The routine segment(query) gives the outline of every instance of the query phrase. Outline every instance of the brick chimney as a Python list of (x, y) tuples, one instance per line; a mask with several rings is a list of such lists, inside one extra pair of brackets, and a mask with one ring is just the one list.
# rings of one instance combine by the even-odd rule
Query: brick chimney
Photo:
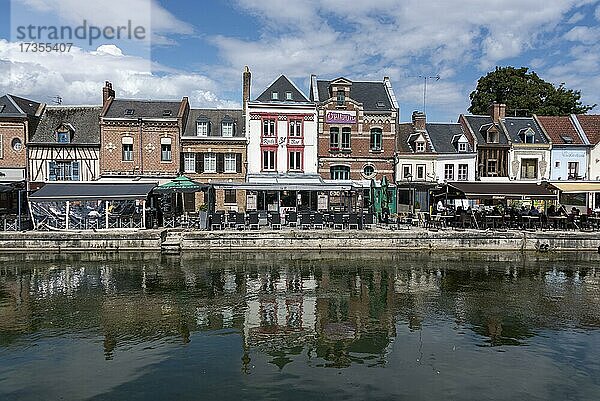
[(412, 120), (414, 128), (417, 131), (425, 131), (426, 120), (426, 116), (424, 112), (414, 111), (412, 114)]
[(107, 101), (111, 96), (114, 100), (115, 96), (115, 92), (112, 87), (112, 83), (108, 81), (105, 81), (105, 85), (103, 88), (102, 92), (103, 100), (103, 104), (106, 104)]
[(501, 103), (493, 102), (489, 107), (489, 114), (492, 118), (494, 123), (498, 123), (500, 120), (505, 118), (506, 114), (506, 105)]
[(244, 117), (246, 115), (247, 103), (249, 102), (250, 98), (251, 77), (251, 73), (248, 66), (244, 66), (243, 77), (243, 113)]

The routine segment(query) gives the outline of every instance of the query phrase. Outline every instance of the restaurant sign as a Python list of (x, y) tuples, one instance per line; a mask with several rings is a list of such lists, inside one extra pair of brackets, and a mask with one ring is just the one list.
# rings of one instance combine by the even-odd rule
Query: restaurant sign
[(357, 120), (356, 111), (340, 110), (332, 110), (326, 112), (326, 116), (325, 121), (328, 124), (356, 124)]

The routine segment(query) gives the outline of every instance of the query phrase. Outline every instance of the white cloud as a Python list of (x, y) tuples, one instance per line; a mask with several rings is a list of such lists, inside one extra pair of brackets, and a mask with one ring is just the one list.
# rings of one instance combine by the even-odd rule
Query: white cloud
[(596, 27), (592, 28), (587, 26), (576, 26), (564, 35), (564, 38), (570, 41), (579, 42), (586, 44), (592, 44), (596, 43), (598, 38), (600, 34), (600, 28)]

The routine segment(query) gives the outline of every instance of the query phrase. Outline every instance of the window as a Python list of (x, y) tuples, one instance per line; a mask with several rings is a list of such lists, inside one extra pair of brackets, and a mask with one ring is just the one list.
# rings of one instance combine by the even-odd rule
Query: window
[(537, 179), (537, 166), (538, 164), (537, 159), (522, 159), (521, 162), (521, 179)]
[(555, 168), (560, 168), (561, 164), (560, 161), (555, 161)]
[(189, 173), (195, 173), (196, 171), (196, 154), (194, 153), (184, 153), (184, 172)]
[(341, 141), (342, 149), (350, 149), (351, 147), (350, 136), (351, 138), (351, 128), (347, 127), (343, 127), (345, 128), (342, 128), (342, 137)]
[(20, 138), (15, 138), (11, 141), (11, 145), (12, 149), (18, 152), (19, 151), (22, 149), (22, 142)]
[(208, 132), (209, 124), (207, 121), (202, 121), (204, 122), (197, 122), (197, 136), (201, 136), (204, 137), (208, 136)]
[(60, 143), (69, 143), (70, 141), (70, 137), (69, 132), (57, 132), (57, 142)]
[(276, 150), (263, 150), (263, 170), (266, 171), (274, 171), (276, 168)]
[(370, 139), (370, 149), (374, 151), (378, 151), (382, 150), (382, 130), (379, 128), (373, 128), (372, 130), (371, 128)]
[(487, 132), (487, 142), (490, 143), (499, 143), (499, 135), (498, 131), (493, 130)]
[(166, 161), (170, 162), (172, 159), (171, 145), (169, 142), (168, 144), (164, 143), (162, 144), (161, 145), (161, 161)]
[(292, 171), (298, 171), (302, 170), (302, 152), (298, 151), (293, 151), (289, 152), (289, 170)]
[(216, 154), (214, 153), (205, 153), (204, 156), (204, 173), (216, 173)]
[(579, 176), (579, 162), (568, 162), (568, 179), (577, 179)]
[(162, 116), (164, 117), (168, 117), (172, 116), (172, 110), (165, 110), (167, 109), (163, 110), (163, 112)]
[(48, 164), (48, 177), (49, 181), (80, 181), (80, 168), (79, 161), (49, 161)]
[(529, 130), (529, 131), (526, 132), (524, 136), (524, 143), (528, 143), (531, 144), (535, 143), (535, 137), (533, 132)]
[(236, 194), (236, 190), (232, 189), (228, 189), (224, 190), (224, 203), (227, 204), (237, 204)]
[(122, 146), (122, 161), (133, 161), (133, 143), (123, 143)]
[(416, 166), (416, 179), (421, 180), (425, 180), (426, 176), (426, 165), (422, 164), (420, 164)]
[(231, 153), (227, 153), (224, 157), (224, 172), (227, 173), (236, 173), (237, 169), (236, 166), (236, 154)]
[(234, 126), (233, 122), (223, 122), (221, 126), (221, 132), (223, 137), (233, 137), (234, 127)]
[(292, 92), (289, 92), (289, 91), (285, 93), (285, 99), (288, 100), (292, 100)]
[(279, 98), (279, 93), (274, 91), (274, 92), (271, 93), (271, 99), (274, 100), (278, 100)]
[(334, 180), (349, 180), (350, 178), (350, 167), (346, 166), (332, 166), (330, 169), (331, 179)]
[(459, 142), (458, 144), (458, 148), (459, 152), (467, 152), (467, 143), (463, 142)]
[(417, 141), (419, 142), (416, 142), (416, 152), (425, 152), (425, 142), (421, 141)]
[(339, 128), (337, 127), (331, 127), (330, 130), (330, 148), (335, 150), (339, 149), (340, 145), (339, 136)]
[(276, 128), (275, 119), (266, 119), (264, 120), (263, 121), (263, 136), (268, 137), (276, 136)]
[(447, 181), (453, 181), (454, 179), (454, 165), (452, 164), (445, 164), (444, 169), (444, 179)]
[(493, 159), (489, 159), (487, 162), (487, 176), (496, 176), (497, 174), (497, 160)]
[(345, 91), (343, 90), (338, 90), (337, 93), (337, 105), (339, 106), (343, 106), (345, 102)]
[(366, 178), (370, 178), (374, 176), (375, 174), (375, 169), (373, 165), (365, 165), (363, 168), (363, 176)]
[(126, 117), (127, 116), (133, 116), (134, 114), (134, 109), (126, 109), (124, 113)]
[(468, 165), (466, 164), (459, 164), (458, 167), (458, 180), (461, 181), (467, 181), (468, 179)]
[(408, 164), (404, 164), (403, 166), (402, 164), (402, 177), (405, 179), (412, 179), (412, 165)]
[(301, 137), (302, 135), (302, 120), (290, 120), (289, 125), (289, 136), (292, 137)]

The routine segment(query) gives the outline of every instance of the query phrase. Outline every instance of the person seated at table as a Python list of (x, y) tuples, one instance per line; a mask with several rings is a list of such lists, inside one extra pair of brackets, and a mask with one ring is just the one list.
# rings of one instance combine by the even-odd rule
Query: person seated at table
[(532, 204), (528, 214), (531, 216), (539, 216), (539, 210), (533, 205)]
[(442, 214), (446, 209), (442, 201), (443, 200), (439, 200), (436, 205), (436, 211), (438, 214)]
[(460, 205), (459, 205), (456, 210), (456, 214), (455, 212), (456, 215), (460, 215), (462, 214), (464, 210), (462, 206)]
[(520, 211), (520, 215), (527, 215), (528, 213), (528, 211), (524, 205), (522, 205)]
[(555, 205), (550, 205), (547, 210), (547, 215), (550, 216), (555, 216), (556, 214), (556, 209)]
[(578, 216), (580, 213), (579, 209), (575, 207), (574, 206), (571, 210), (571, 213), (574, 215)]
[(558, 210), (557, 215), (560, 216), (567, 216), (567, 211), (564, 205), (561, 205)]
[(493, 215), (499, 215), (501, 214), (499, 208), (496, 206), (494, 206), (491, 213)]

